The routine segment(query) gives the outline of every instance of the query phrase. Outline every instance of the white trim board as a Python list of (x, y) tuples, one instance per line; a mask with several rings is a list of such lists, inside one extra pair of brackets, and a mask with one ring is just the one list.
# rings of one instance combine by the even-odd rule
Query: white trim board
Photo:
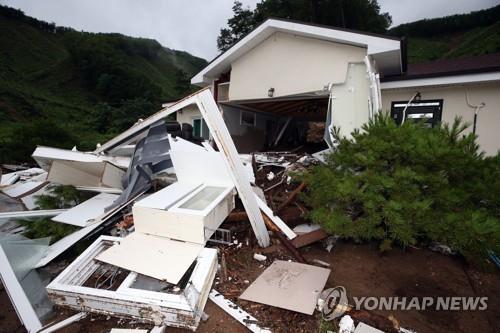
[(81, 227), (85, 227), (99, 220), (101, 216), (105, 214), (105, 208), (111, 205), (120, 195), (115, 194), (101, 193), (60, 214), (51, 219), (54, 221)]
[(27, 181), (25, 182), (18, 182), (12, 185), (2, 188), (2, 192), (13, 198), (21, 198), (39, 190), (44, 187), (49, 183), (45, 181)]
[(494, 72), (490, 73), (484, 73), (472, 74), (449, 76), (443, 76), (431, 78), (425, 78), (404, 80), (394, 81), (385, 82), (381, 83), (381, 90), (397, 89), (406, 88), (422, 87), (431, 86), (452, 85), (472, 83), (478, 83), (496, 81), (500, 81), (500, 72)]
[(6, 220), (15, 219), (26, 219), (42, 217), (50, 217), (58, 215), (68, 210), (69, 209), (56, 209), (52, 210), (42, 210), (22, 211), (6, 212), (0, 213), (0, 220), (1, 220), (8, 219)]
[(273, 211), (269, 207), (256, 193), (255, 195), (256, 199), (260, 208), (265, 215), (285, 234), (288, 239), (293, 239), (298, 236), (297, 235), (279, 216), (275, 215)]
[(209, 295), (210, 300), (220, 307), (223, 310), (243, 325), (250, 331), (256, 333), (271, 333), (271, 331), (267, 329), (262, 328), (257, 324), (258, 320), (254, 317), (239, 307), (234, 303), (227, 299), (220, 293), (213, 288)]
[(223, 119), (220, 111), (209, 89), (203, 89), (193, 96), (191, 102), (195, 102), (204, 118), (217, 146), (224, 157), (224, 162), (229, 172), (237, 190), (246, 212), (255, 235), (260, 246), (265, 247), (269, 246), (270, 240), (268, 232), (264, 222), (254, 193), (251, 187), (242, 162), (239, 156), (233, 141)]

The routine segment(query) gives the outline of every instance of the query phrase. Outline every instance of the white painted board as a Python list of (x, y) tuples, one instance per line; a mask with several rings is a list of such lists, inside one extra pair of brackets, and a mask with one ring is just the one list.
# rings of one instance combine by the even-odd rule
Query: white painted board
[(118, 194), (101, 193), (66, 211), (59, 215), (55, 216), (52, 220), (57, 222), (74, 225), (82, 227), (86, 227), (96, 221), (105, 213), (104, 209), (112, 204), (119, 196)]
[(231, 301), (227, 299), (221, 294), (214, 289), (213, 288), (209, 295), (210, 300), (216, 304), (232, 317), (246, 327), (250, 331), (256, 333), (271, 333), (269, 329), (261, 328), (258, 324), (258, 320)]
[(278, 260), (273, 262), (243, 293), (240, 298), (246, 300), (269, 305), (289, 310), (312, 315), (316, 306), (318, 298), (323, 290), (331, 270), (310, 265), (293, 262), (283, 261)]
[(14, 184), (19, 178), (19, 175), (15, 172), (12, 173), (2, 174), (0, 180), (0, 186), (6, 186)]
[(189, 141), (183, 139), (179, 137), (175, 137), (175, 138), (170, 135), (168, 137), (171, 150), (176, 151), (174, 150), (190, 151), (194, 153), (199, 152), (205, 152), (208, 150), (203, 146), (201, 146), (193, 143)]
[(20, 198), (29, 194), (37, 190), (45, 185), (45, 181), (29, 181), (25, 182), (19, 182), (9, 186), (2, 189), (3, 192), (11, 197), (16, 198)]
[(176, 285), (202, 250), (204, 245), (172, 240), (167, 238), (134, 232), (121, 240), (119, 244), (116, 244), (103, 252), (96, 257), (97, 260), (154, 278), (159, 280), (163, 280)]
[(269, 246), (270, 242), (269, 235), (253, 192), (247, 178), (244, 168), (233, 141), (222, 116), (217, 104), (214, 99), (210, 90), (205, 89), (200, 91), (193, 96), (200, 111), (221, 153), (224, 157), (224, 162), (238, 192), (240, 198), (246, 211), (253, 230), (260, 246), (265, 247)]
[(285, 234), (288, 239), (292, 239), (296, 237), (297, 237), (297, 235), (279, 216), (275, 215), (274, 214), (272, 210), (267, 205), (256, 193), (255, 197), (259, 206), (259, 207), (266, 216), (270, 218), (275, 225)]
[(48, 188), (49, 184), (47, 182), (47, 184), (35, 192), (22, 197), (21, 200), (25, 206), (28, 210), (33, 210), (40, 207), (35, 203), (37, 196), (43, 195), (48, 193)]
[(208, 183), (216, 185), (233, 186), (233, 182), (228, 169), (225, 164), (223, 155), (218, 152), (199, 151), (195, 152), (187, 150), (171, 150), (170, 155), (178, 181), (196, 183)]

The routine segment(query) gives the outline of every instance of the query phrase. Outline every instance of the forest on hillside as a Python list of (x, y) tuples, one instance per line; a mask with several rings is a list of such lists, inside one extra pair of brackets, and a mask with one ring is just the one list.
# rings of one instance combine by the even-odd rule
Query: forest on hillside
[(0, 162), (19, 161), (29, 161), (29, 157), (35, 145), (48, 145), (67, 148), (94, 149), (97, 143), (104, 141), (131, 126), (135, 121), (159, 110), (162, 103), (183, 97), (195, 89), (190, 84), (190, 78), (208, 63), (186, 52), (168, 49), (151, 39), (133, 38), (118, 34), (88, 33), (62, 27), (26, 16), (22, 11), (0, 5)]

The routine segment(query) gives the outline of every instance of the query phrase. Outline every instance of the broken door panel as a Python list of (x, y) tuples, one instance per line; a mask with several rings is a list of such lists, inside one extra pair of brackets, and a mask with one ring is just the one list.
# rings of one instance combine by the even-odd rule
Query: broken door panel
[(132, 271), (174, 284), (177, 284), (186, 271), (196, 258), (203, 248), (203, 245), (178, 241), (162, 237), (135, 232), (117, 241), (118, 245), (113, 246), (97, 256), (97, 260)]

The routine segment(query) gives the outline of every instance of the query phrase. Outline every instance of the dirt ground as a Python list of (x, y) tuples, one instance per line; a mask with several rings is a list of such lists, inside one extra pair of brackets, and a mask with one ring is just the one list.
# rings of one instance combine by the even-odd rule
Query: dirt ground
[[(318, 243), (300, 250), (308, 260), (320, 259), (331, 264), (332, 272), (325, 287), (344, 286), (349, 297), (356, 296), (488, 296), (488, 311), (382, 311), (377, 313), (386, 317), (392, 315), (398, 320), (402, 327), (412, 329), (419, 333), (436, 332), (493, 332), (500, 332), (500, 275), (495, 268), (489, 274), (472, 268), (468, 268), (460, 258), (440, 254), (424, 249), (413, 249), (405, 251), (395, 249), (381, 256), (376, 245), (365, 244), (359, 245), (350, 242), (339, 242), (330, 254)], [(254, 248), (245, 246), (238, 249), (234, 246), (223, 250), (228, 274), (232, 281), (222, 282), (220, 276), (216, 281), (214, 287), (246, 310), (275, 332), (319, 332), (320, 315), (309, 316), (246, 301), (239, 300), (237, 296), (275, 259), (289, 259), (288, 253), (279, 247), (277, 251), (266, 253), (268, 260), (263, 264), (253, 259)], [(216, 332), (246, 332), (246, 329), (209, 300), (204, 311), (210, 316), (206, 322), (202, 322), (197, 331), (201, 333)], [(114, 327), (144, 327), (144, 325), (108, 317), (91, 316), (60, 331), (64, 333), (94, 333), (107, 332)], [(0, 294), (0, 333), (24, 332), (4, 290)], [(168, 332), (188, 332), (185, 330), (168, 328)]]

